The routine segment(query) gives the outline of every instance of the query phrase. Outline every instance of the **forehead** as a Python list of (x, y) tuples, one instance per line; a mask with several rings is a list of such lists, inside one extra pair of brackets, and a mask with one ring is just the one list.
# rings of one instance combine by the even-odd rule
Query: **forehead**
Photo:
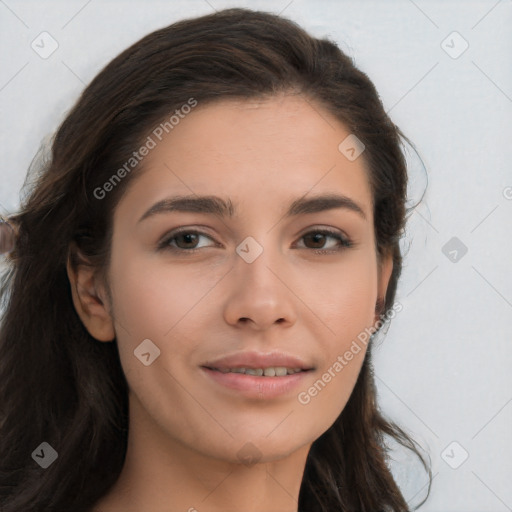
[(277, 205), (281, 207), (304, 194), (341, 193), (366, 206), (365, 211), (370, 218), (371, 194), (363, 157), (351, 161), (337, 148), (350, 133), (344, 125), (320, 105), (300, 94), (278, 96), (267, 99), (237, 100), (224, 100), (204, 105), (199, 104), (166, 133), (145, 158), (134, 186), (128, 190), (125, 201), (141, 205), (137, 213), (150, 201), (154, 202), (171, 194), (220, 195), (231, 198), (238, 209), (251, 204), (273, 208)]

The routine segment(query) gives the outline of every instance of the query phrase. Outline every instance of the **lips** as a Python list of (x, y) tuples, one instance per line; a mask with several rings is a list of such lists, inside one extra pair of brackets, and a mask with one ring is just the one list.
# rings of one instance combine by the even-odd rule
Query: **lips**
[(258, 401), (265, 400), (283, 399), (287, 400), (292, 398), (294, 392), (296, 393), (298, 388), (304, 387), (311, 374), (310, 371), (303, 370), (293, 374), (289, 374), (282, 376), (262, 376), (229, 372), (227, 373), (210, 369), (206, 367), (201, 367), (201, 374), (208, 379), (207, 385), (209, 389), (216, 393), (221, 389), (223, 393), (227, 392), (230, 399), (235, 396)]
[(309, 364), (302, 359), (294, 355), (279, 352), (263, 353), (250, 351), (236, 353), (207, 362), (201, 365), (204, 368), (215, 370), (225, 373), (235, 370), (245, 369), (244, 371), (249, 369), (256, 370), (274, 368), (284, 368), (295, 372), (313, 370), (313, 366)]
[(254, 400), (286, 399), (290, 398), (292, 394), (312, 373), (315, 369), (312, 364), (297, 356), (281, 352), (264, 353), (253, 351), (246, 351), (232, 354), (206, 362), (200, 366), (202, 374), (211, 382), (235, 396), (239, 396)]

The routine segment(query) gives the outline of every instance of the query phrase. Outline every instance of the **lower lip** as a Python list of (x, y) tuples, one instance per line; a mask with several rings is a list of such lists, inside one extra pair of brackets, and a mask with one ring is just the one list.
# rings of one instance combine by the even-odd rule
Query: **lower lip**
[(289, 375), (277, 377), (254, 376), (238, 373), (224, 373), (204, 367), (201, 367), (204, 373), (216, 382), (227, 388), (237, 391), (245, 396), (249, 398), (266, 399), (274, 398), (289, 393), (298, 386), (311, 371), (303, 371)]

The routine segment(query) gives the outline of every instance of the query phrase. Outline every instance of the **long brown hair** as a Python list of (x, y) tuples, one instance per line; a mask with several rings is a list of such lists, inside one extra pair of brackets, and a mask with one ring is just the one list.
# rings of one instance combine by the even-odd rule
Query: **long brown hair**
[[(128, 421), (127, 385), (115, 343), (100, 343), (90, 336), (73, 307), (66, 262), (92, 264), (108, 286), (107, 275), (113, 226), (113, 212), (120, 198), (141, 169), (128, 172), (100, 199), (97, 191), (123, 166), (156, 126), (192, 98), (201, 105), (218, 100), (272, 97), (276, 93), (295, 91), (329, 111), (363, 142), (373, 200), (375, 240), (379, 256), (392, 252), (393, 270), (381, 311), (383, 316), (391, 311), (403, 262), (399, 244), (409, 212), (406, 207), (407, 167), (401, 146), (406, 138), (387, 116), (372, 82), (333, 41), (313, 38), (293, 21), (269, 13), (236, 8), (182, 21), (149, 34), (113, 59), (90, 83), (54, 135), (49, 158), (42, 164), (18, 213), (9, 217), (18, 232), (15, 248), (8, 256), (0, 292), (4, 310), (0, 334), (0, 503), (2, 512), (86, 512), (110, 490), (121, 472), (127, 447)], [(372, 371), (371, 342), (351, 398), (337, 420), (310, 448), (299, 496), (299, 511), (316, 512), (350, 511), (365, 512), (410, 510), (388, 466), (384, 437), (389, 436), (416, 454), (432, 480), (430, 469), (413, 441), (400, 427), (384, 418), (378, 408)], [(33, 452), (45, 441), (58, 452), (58, 459), (45, 470), (33, 461)]]

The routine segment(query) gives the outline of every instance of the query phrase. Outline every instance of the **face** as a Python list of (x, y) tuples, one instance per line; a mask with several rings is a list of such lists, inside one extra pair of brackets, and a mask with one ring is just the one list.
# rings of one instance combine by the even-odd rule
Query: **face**
[[(372, 199), (362, 156), (351, 162), (337, 148), (350, 132), (323, 108), (298, 96), (290, 95), (269, 100), (227, 101), (197, 107), (158, 143), (143, 161), (143, 168), (116, 208), (109, 275), (115, 331), (122, 365), (130, 390), (130, 422), (159, 435), (169, 443), (217, 459), (239, 462), (246, 455), (264, 462), (281, 458), (309, 445), (330, 427), (343, 409), (356, 382), (365, 352), (365, 345), (348, 360), (344, 356), (360, 333), (374, 324), (376, 298), (384, 295), (391, 268), (388, 264), (380, 269), (374, 242)], [(267, 368), (267, 376), (225, 373), (229, 367)], [(293, 375), (272, 377), (271, 367), (303, 368)], [(211, 202), (196, 202), (201, 196), (218, 197), (228, 211), (213, 208)], [(314, 200), (324, 195), (349, 197), (346, 202)], [(195, 202), (170, 203), (176, 196), (190, 196)], [(166, 207), (150, 208), (163, 200), (169, 200)], [(277, 355), (297, 360), (264, 358)], [(231, 356), (239, 359), (220, 361)]]

